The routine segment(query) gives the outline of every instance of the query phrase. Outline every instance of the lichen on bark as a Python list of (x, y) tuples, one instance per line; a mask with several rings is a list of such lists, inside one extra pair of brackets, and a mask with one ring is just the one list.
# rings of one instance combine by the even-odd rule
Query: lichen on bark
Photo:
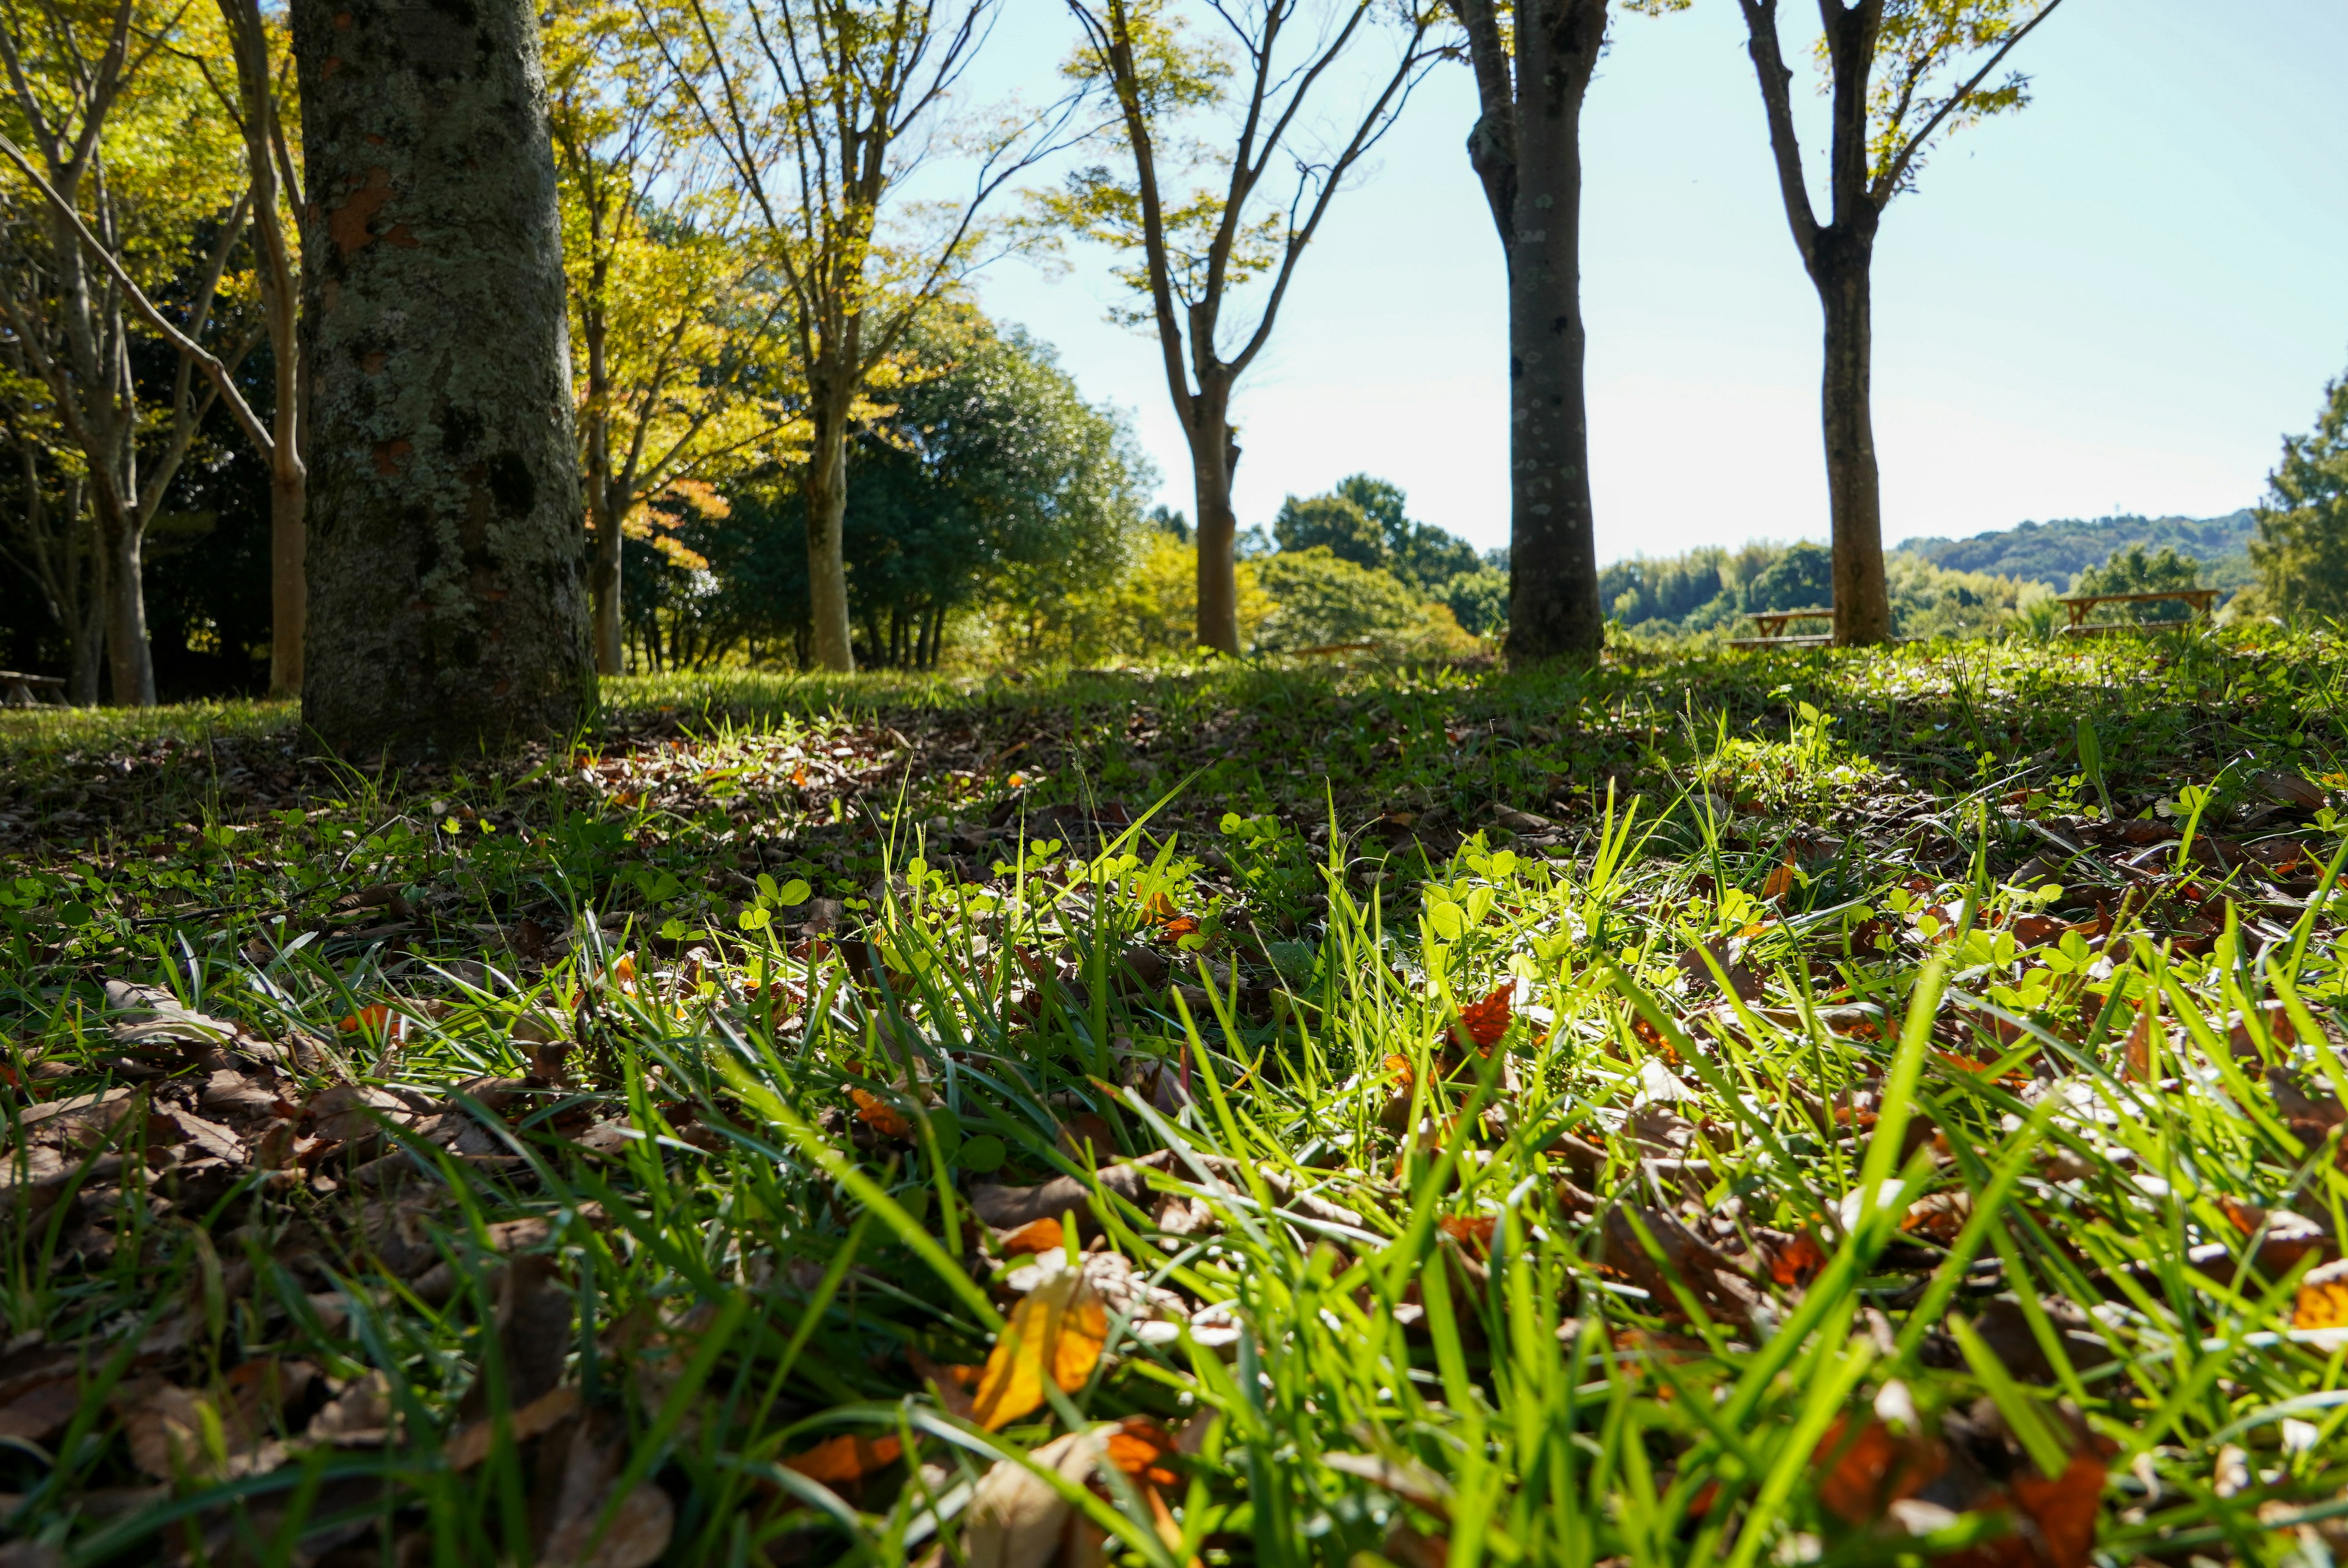
[(592, 715), (595, 695), (554, 173), (534, 12), (518, 0), (293, 0), (311, 220), (305, 224), (304, 346), (311, 363), (305, 723), (335, 750), (353, 755), (456, 756), (566, 733)]

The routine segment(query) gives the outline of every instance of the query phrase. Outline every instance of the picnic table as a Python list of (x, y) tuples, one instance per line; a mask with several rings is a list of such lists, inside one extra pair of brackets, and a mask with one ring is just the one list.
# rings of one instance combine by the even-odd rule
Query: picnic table
[(2088, 624), (2086, 617), (2095, 607), (2105, 604), (2178, 600), (2188, 604), (2196, 619), (2204, 621), (2210, 620), (2219, 589), (2197, 588), (2131, 593), (2070, 596), (2061, 600), (2068, 613), (2068, 623), (2065, 629), (2065, 635), (2095, 635), (2161, 624), (2157, 622), (2120, 621)]
[(51, 701), (63, 703), (66, 682), (62, 678), (5, 671), (0, 671), (0, 707), (31, 707), (42, 704), (41, 692), (52, 692), (57, 694)]
[(1755, 623), (1756, 636), (1731, 640), (1731, 647), (1816, 646), (1832, 642), (1831, 633), (1787, 635), (1785, 629), (1795, 621), (1823, 619), (1831, 622), (1834, 613), (1832, 608), (1807, 608), (1803, 609), (1748, 612), (1747, 618)]

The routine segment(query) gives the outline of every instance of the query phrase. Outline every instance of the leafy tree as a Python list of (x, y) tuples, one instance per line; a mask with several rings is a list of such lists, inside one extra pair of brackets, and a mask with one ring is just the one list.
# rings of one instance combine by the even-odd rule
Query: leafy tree
[[(858, 657), (862, 664), (934, 667), (953, 615), (976, 610), (1004, 651), (1035, 657), (1085, 643), (1091, 593), (1125, 574), (1145, 541), (1139, 498), (1152, 477), (1128, 433), (1112, 413), (1088, 405), (1048, 349), (1017, 332), (997, 333), (973, 313), (958, 311), (926, 323), (912, 337), (893, 406), (861, 428), (850, 451), (851, 497), (843, 534)], [(664, 559), (640, 546), (629, 566), (651, 579), (628, 607), (632, 637), (651, 666), (704, 663), (746, 644), (760, 658), (786, 652), (811, 662), (805, 630), (808, 589), (802, 555), (784, 548), (797, 523), (804, 469), (778, 467), (757, 482), (729, 486), (730, 514), (722, 519), (668, 502), (678, 559)]]
[[(191, 58), (223, 51), (209, 12), (157, 7), (148, 0), (113, 0), (73, 19), (36, 6), (0, 6), (0, 52), (9, 69), (0, 101), (0, 149), (14, 175), (0, 195), (0, 310), (10, 387), (19, 397), (19, 436), (37, 432), (84, 481), (94, 528), (85, 581), (105, 605), (105, 651), (116, 702), (142, 707), (157, 701), (145, 607), (143, 541), (208, 407), (224, 396), (260, 442), (269, 438), (235, 392), (230, 367), (203, 343), (223, 339), (223, 318), (233, 316), (232, 255), (247, 224), (251, 194)], [(132, 340), (152, 335), (171, 344), (178, 372), (159, 388), (132, 373)], [(96, 647), (78, 637), (69, 687), (75, 701), (96, 701)], [(57, 515), (62, 544), (79, 529), (78, 516)]]
[[(1393, 60), (1366, 67), (1362, 56), (1377, 26), (1375, 0), (1335, 0), (1317, 26), (1299, 23), (1300, 0), (1248, 0), (1215, 10), (1231, 40), (1230, 53), (1189, 39), (1163, 0), (1066, 0), (1083, 36), (1069, 72), (1109, 93), (1125, 166), (1082, 169), (1042, 209), (1060, 227), (1133, 258), (1117, 276), (1148, 302), (1125, 318), (1156, 332), (1170, 399), (1190, 454), (1197, 521), (1198, 643), (1231, 654), (1241, 651), (1231, 482), (1240, 450), (1230, 408), (1236, 384), (1266, 345), (1296, 270), (1340, 189), (1387, 128), (1432, 59), (1426, 15), (1403, 11)], [(1265, 284), (1251, 328), (1230, 319), (1244, 285), (1259, 278)], [(1338, 113), (1329, 100), (1352, 81), (1365, 82), (1364, 101)], [(1211, 136), (1200, 121), (1220, 117)]]
[(1825, 325), (1822, 416), (1832, 524), (1835, 640), (1843, 645), (1880, 643), (1893, 633), (1882, 542), (1879, 480), (1871, 419), (1871, 260), (1881, 216), (1893, 197), (1913, 188), (1934, 139), (2027, 103), (2026, 78), (2017, 73), (1993, 84), (1992, 78), (2020, 43), (2054, 12), (2062, 0), (1819, 0), (1824, 35), (1818, 54), (1831, 90), (1828, 219), (1816, 217), (1792, 108), (1791, 71), (1782, 57), (1775, 0), (1740, 0), (1763, 101), (1782, 202), (1797, 251), (1820, 299)]
[[(2156, 553), (2148, 553), (2144, 544), (2137, 544), (2114, 551), (2102, 566), (2082, 569), (2071, 587), (2074, 595), (2131, 594), (2194, 588), (2199, 584), (2200, 562), (2165, 545)], [(2164, 601), (2121, 607), (2131, 619), (2141, 620), (2182, 620), (2190, 612), (2181, 601)]]
[[(1066, 101), (1039, 114), (950, 119), (948, 111), (994, 27), (997, 0), (906, 5), (892, 0), (679, 0), (654, 26), (674, 76), (764, 233), (763, 261), (774, 270), (788, 304), (788, 343), (805, 396), (809, 453), (803, 484), (813, 656), (825, 670), (851, 671), (854, 655), (845, 541), (851, 430), (911, 331), (989, 252), (983, 208), (1037, 159), (1057, 150), (1074, 107)], [(961, 152), (962, 183), (940, 154)]]
[(760, 285), (755, 253), (740, 231), (740, 193), (725, 187), (695, 145), (696, 119), (669, 80), (661, 48), (633, 5), (604, 0), (568, 0), (548, 14), (543, 35), (552, 134), (562, 207), (582, 466), (593, 559), (591, 574), (598, 670), (608, 675), (622, 671), (623, 529), (674, 553), (679, 547), (657, 525), (674, 511), (645, 504), (664, 491), (686, 500), (711, 484), (774, 462), (806, 436), (774, 354), (782, 295)]
[(1352, 641), (1373, 641), (1418, 653), (1454, 652), (1472, 646), (1447, 607), (1426, 601), (1388, 573), (1343, 559), (1323, 546), (1298, 550), (1282, 550), (1255, 563), (1258, 579), (1274, 607), (1256, 633), (1255, 645), (1261, 651), (1285, 651)]
[(2249, 547), (2267, 608), (2291, 617), (2348, 618), (2348, 375), (2329, 384), (2314, 432), (2285, 438), (2282, 460), (2269, 477), (2270, 495), (2259, 510), (2259, 533)]
[(1813, 543), (1798, 542), (1776, 557), (1750, 583), (1743, 598), (1745, 610), (1765, 610), (1819, 608), (1828, 605), (1833, 588), (1832, 565), (1829, 551)]
[(1385, 567), (1388, 549), (1385, 531), (1352, 498), (1335, 493), (1301, 500), (1292, 495), (1285, 498), (1274, 519), (1273, 535), (1282, 552), (1323, 548), (1341, 559), (1369, 569)]
[(1478, 637), (1494, 635), (1507, 628), (1509, 605), (1508, 572), (1492, 566), (1480, 564), (1454, 575), (1443, 583), (1438, 596), (1463, 630)]

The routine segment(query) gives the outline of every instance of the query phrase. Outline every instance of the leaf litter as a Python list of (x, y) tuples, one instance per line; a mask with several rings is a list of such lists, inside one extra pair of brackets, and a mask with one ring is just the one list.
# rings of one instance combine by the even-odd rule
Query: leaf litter
[[(78, 823), (0, 809), (32, 856), (8, 905), (16, 964), (6, 1077), (10, 1338), (0, 1360), (7, 1529), (61, 1561), (384, 1560), (1106, 1562), (1881, 1559), (2060, 1565), (2348, 1550), (2340, 1362), (2348, 1334), (2336, 910), (2341, 775), (2303, 712), (2321, 640), (2208, 638), (2117, 648), (1623, 664), (1578, 683), (1398, 671), (1267, 686), (1131, 682), (999, 710), (949, 695), (891, 715), (623, 712), (596, 748), (501, 775), (351, 782), (271, 754), (266, 733), (135, 746), (141, 794), (73, 784), (86, 753), (42, 753), (18, 799), (78, 787)], [(193, 853), (139, 835), (196, 758), (240, 776)], [(1773, 679), (1850, 724), (1788, 719)]]

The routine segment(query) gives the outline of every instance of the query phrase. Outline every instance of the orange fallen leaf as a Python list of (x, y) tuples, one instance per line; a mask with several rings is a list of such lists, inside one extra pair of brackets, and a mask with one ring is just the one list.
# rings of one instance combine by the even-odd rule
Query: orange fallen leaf
[(2303, 1276), (2296, 1296), (2291, 1324), (2293, 1329), (2348, 1329), (2348, 1259), (2319, 1266)]
[(2093, 1453), (2075, 1452), (2062, 1476), (2048, 1481), (2025, 1468), (2009, 1485), (2014, 1503), (2037, 1527), (2040, 1557), (2047, 1568), (2087, 1568), (2095, 1542), (2096, 1522), (2106, 1476), (2106, 1463)]
[(1402, 1088), (1408, 1089), (1414, 1081), (1415, 1077), (1410, 1061), (1399, 1054), (1389, 1054), (1385, 1057), (1383, 1065), (1386, 1072), (1397, 1078)]
[(1178, 1441), (1161, 1425), (1144, 1416), (1129, 1416), (1123, 1420), (1119, 1430), (1107, 1437), (1106, 1445), (1108, 1460), (1128, 1476), (1158, 1486), (1173, 1486), (1179, 1477), (1161, 1462), (1178, 1451)]
[(1512, 1019), (1509, 984), (1503, 982), (1479, 1001), (1462, 1006), (1459, 1009), (1460, 1027), (1478, 1049), (1488, 1049), (1505, 1033)]
[(785, 1467), (830, 1487), (856, 1481), (896, 1461), (903, 1450), (901, 1440), (893, 1436), (870, 1439), (843, 1433), (822, 1441), (810, 1450), (783, 1460)]
[(1496, 1218), (1490, 1215), (1463, 1216), (1444, 1216), (1438, 1223), (1443, 1233), (1455, 1240), (1488, 1247), (1496, 1229)]
[(1789, 855), (1769, 875), (1763, 884), (1761, 896), (1764, 900), (1774, 901), (1783, 898), (1794, 889), (1797, 876), (1796, 864)]
[(378, 1037), (386, 1035), (390, 1030), (393, 1014), (388, 1004), (378, 1003), (363, 1007), (340, 1020), (336, 1026), (339, 1031), (346, 1033), (365, 1032)]
[(902, 1115), (877, 1096), (865, 1090), (850, 1088), (850, 1098), (857, 1105), (857, 1118), (885, 1137), (902, 1139), (910, 1136), (912, 1130), (911, 1122)]
[(1080, 1271), (1069, 1270), (1053, 1276), (1028, 1294), (1014, 1309), (985, 1365), (973, 1401), (973, 1418), (986, 1430), (998, 1430), (1044, 1405), (1046, 1376), (1066, 1393), (1084, 1387), (1107, 1344), (1107, 1327), (1105, 1307)]
[(1807, 1231), (1798, 1235), (1770, 1259), (1769, 1267), (1772, 1279), (1781, 1286), (1791, 1288), (1805, 1286), (1815, 1277), (1827, 1260), (1822, 1247), (1813, 1235)]
[(796, 787), (805, 788), (809, 779), (804, 763), (795, 765), (789, 777), (791, 784)]
[(1057, 1218), (1047, 1216), (1032, 1221), (1012, 1232), (1003, 1239), (1002, 1249), (1004, 1255), (1047, 1253), (1061, 1250), (1065, 1244), (1061, 1223)]
[(1847, 1436), (1848, 1421), (1838, 1417), (1813, 1455), (1817, 1462), (1833, 1461), (1819, 1481), (1818, 1494), (1823, 1506), (1851, 1526), (1869, 1525), (1880, 1519), (1891, 1502), (1914, 1494), (1939, 1474), (1947, 1460), (1939, 1444), (1918, 1438), (1900, 1438), (1885, 1422), (1871, 1419), (1853, 1436)]

